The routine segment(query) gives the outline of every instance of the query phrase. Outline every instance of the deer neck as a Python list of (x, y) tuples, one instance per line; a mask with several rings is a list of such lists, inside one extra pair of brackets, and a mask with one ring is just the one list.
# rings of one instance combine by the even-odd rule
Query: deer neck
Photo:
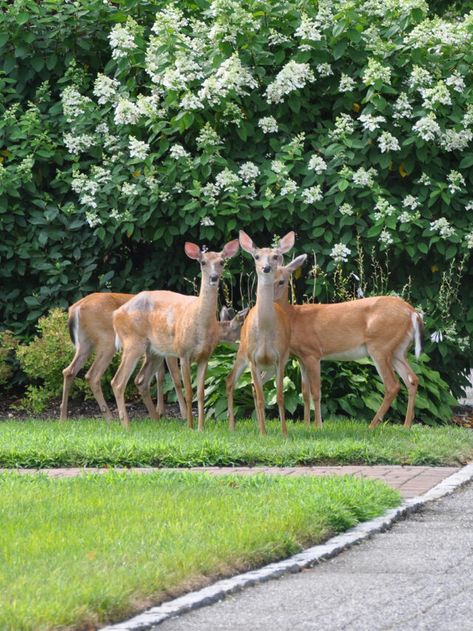
[(259, 276), (258, 279), (256, 305), (258, 324), (259, 329), (270, 329), (274, 327), (276, 317), (274, 305), (274, 293), (273, 280), (265, 279), (261, 280)]
[(290, 287), (286, 286), (283, 293), (282, 294), (278, 299), (274, 301), (277, 304), (284, 310), (288, 310), (291, 306), (289, 302), (288, 295), (289, 288)]
[(217, 322), (216, 313), (218, 298), (218, 284), (211, 287), (203, 278), (201, 282), (200, 292), (198, 297), (197, 310), (199, 314), (199, 320), (201, 325), (206, 328), (214, 321)]

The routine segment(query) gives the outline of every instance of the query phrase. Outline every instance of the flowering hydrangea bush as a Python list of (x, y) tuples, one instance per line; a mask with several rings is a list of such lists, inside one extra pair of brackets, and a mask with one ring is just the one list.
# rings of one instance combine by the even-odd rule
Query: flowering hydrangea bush
[[(341, 268), (346, 275), (356, 268), (355, 256), (389, 257), (389, 290), (399, 292), (408, 285), (410, 300), (426, 312), (427, 325), (439, 331), (452, 324), (438, 307), (437, 295), (452, 264), (462, 272), (448, 318), (456, 322), (457, 338), (463, 340), (473, 332), (473, 311), (467, 308), (472, 289), (459, 290), (468, 271), (472, 244), (473, 170), (473, 111), (472, 66), (473, 12), (442, 17), (431, 14), (426, 0), (339, 0), (263, 2), (259, 0), (208, 0), (200, 3), (168, 2), (141, 16), (135, 14), (108, 28), (109, 59), (101, 68), (80, 81), (72, 72), (61, 84), (61, 107), (65, 122), (59, 143), (64, 159), (54, 181), (69, 186), (68, 203), (60, 208), (68, 222), (82, 222), (107, 253), (122, 248), (132, 258), (147, 257), (137, 286), (177, 286), (185, 270), (177, 259), (175, 269), (152, 261), (169, 259), (186, 238), (217, 245), (243, 228), (265, 241), (292, 228), (296, 230), (298, 250), (316, 254), (318, 267), (330, 275)], [(466, 368), (467, 356), (451, 335), (451, 344), (435, 343), (444, 355), (459, 369)], [(314, 293), (325, 301), (334, 298), (319, 284)], [(0, 170), (0, 180), (21, 173), (20, 164), (11, 175)], [(125, 290), (122, 281), (112, 286)]]

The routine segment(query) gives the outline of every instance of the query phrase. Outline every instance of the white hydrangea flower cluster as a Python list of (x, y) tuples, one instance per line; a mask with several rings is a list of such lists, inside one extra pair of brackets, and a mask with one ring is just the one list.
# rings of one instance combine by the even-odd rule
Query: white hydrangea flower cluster
[(402, 211), (398, 218), (400, 223), (403, 224), (411, 222), (420, 218), (420, 214), (418, 210), (413, 213), (409, 211)]
[(391, 69), (389, 66), (385, 66), (375, 58), (370, 58), (363, 74), (363, 82), (367, 85), (374, 85), (377, 81), (381, 81), (385, 84), (390, 85), (391, 81)]
[(315, 185), (303, 190), (301, 196), (304, 202), (310, 205), (322, 200), (323, 198), (322, 190), (320, 185)]
[(268, 39), (268, 45), (271, 47), (275, 47), (289, 42), (291, 38), (279, 32), (274, 29), (270, 29)]
[(205, 216), (201, 219), (200, 224), (201, 226), (206, 227), (214, 226), (215, 224), (215, 223), (209, 216)]
[(31, 181), (33, 176), (32, 170), (35, 163), (33, 154), (30, 154), (24, 158), (18, 165), (16, 169), (16, 173), (20, 180), (24, 183)]
[(338, 88), (340, 92), (349, 92), (353, 90), (356, 86), (356, 81), (351, 77), (343, 73), (342, 73), (339, 85), (339, 88)]
[(421, 66), (414, 65), (411, 72), (407, 83), (410, 89), (414, 89), (427, 86), (432, 84), (433, 79), (431, 73), (426, 69)]
[(140, 94), (137, 98), (136, 104), (139, 111), (142, 115), (148, 118), (152, 119), (158, 114), (158, 110), (160, 101), (160, 96), (154, 92), (153, 94), (147, 95)]
[(78, 155), (88, 150), (88, 149), (96, 144), (96, 137), (90, 134), (67, 133), (63, 135), (63, 140), (68, 152), (74, 155)]
[(276, 76), (275, 80), (267, 87), (265, 94), (268, 103), (278, 103), (282, 102), (284, 96), (298, 89), (302, 89), (308, 83), (315, 81), (315, 76), (308, 63), (298, 63), (292, 60), (288, 62)]
[(97, 203), (95, 197), (100, 188), (99, 182), (88, 178), (86, 174), (75, 171), (74, 170), (71, 185), (72, 190), (79, 196), (79, 200), (82, 205), (87, 206), (93, 209), (97, 208)]
[(415, 196), (411, 195), (407, 195), (403, 200), (403, 207), (406, 208), (410, 208), (411, 210), (415, 210), (417, 209), (419, 205), (419, 201)]
[(379, 197), (374, 207), (375, 211), (373, 215), (374, 219), (377, 221), (384, 219), (389, 216), (393, 215), (395, 212), (395, 207), (391, 204), (385, 199), (381, 197)]
[(407, 118), (411, 118), (413, 108), (409, 101), (407, 94), (403, 91), (393, 105), (393, 113), (392, 115), (393, 119), (398, 120)]
[(94, 82), (93, 94), (98, 98), (98, 104), (103, 105), (108, 103), (112, 103), (116, 100), (120, 83), (116, 80), (111, 78), (103, 74), (99, 73)]
[(254, 18), (251, 12), (246, 11), (238, 0), (212, 0), (208, 13), (214, 20), (208, 35), (210, 40), (216, 43), (225, 42), (235, 45), (237, 40), (237, 35), (248, 31), (257, 32), (261, 26), (260, 21)]
[(401, 148), (398, 139), (389, 132), (385, 131), (377, 138), (378, 145), (382, 153), (390, 151), (399, 151)]
[(380, 127), (380, 123), (387, 121), (384, 116), (374, 116), (370, 114), (361, 114), (359, 117), (359, 121), (361, 122), (364, 131), (374, 131)]
[(340, 214), (347, 216), (349, 216), (353, 215), (354, 211), (352, 205), (348, 203), (345, 203), (340, 206), (338, 210), (339, 210)]
[(169, 155), (174, 159), (177, 160), (181, 159), (186, 158), (186, 159), (191, 157), (189, 152), (185, 150), (183, 146), (181, 144), (177, 143), (171, 147), (169, 151)]
[(371, 188), (374, 183), (374, 178), (377, 174), (377, 172), (373, 167), (367, 170), (363, 167), (360, 167), (357, 171), (353, 172), (352, 177), (352, 181), (356, 186), (365, 187)]
[(454, 235), (456, 230), (451, 226), (449, 222), (445, 217), (442, 217), (430, 223), (430, 228), (433, 232), (437, 232), (441, 238), (446, 239)]
[(380, 234), (378, 238), (378, 239), (380, 243), (387, 247), (387, 246), (392, 245), (394, 241), (392, 236), (386, 228), (384, 228)]
[(319, 76), (323, 78), (326, 77), (333, 75), (334, 73), (330, 64), (328, 63), (321, 63), (316, 66), (316, 68), (319, 75)]
[(465, 210), (468, 211), (469, 211), (473, 210), (473, 201), (468, 202), (465, 206)]
[(121, 187), (121, 195), (127, 197), (133, 197), (138, 195), (139, 193), (139, 189), (137, 185), (138, 184), (132, 183), (124, 182)]
[(271, 163), (271, 167), (270, 167), (273, 172), (277, 174), (282, 174), (286, 172), (286, 167), (285, 163), (279, 160), (273, 160)]
[(188, 92), (182, 98), (179, 105), (180, 109), (187, 111), (191, 111), (200, 109), (204, 109), (204, 105), (201, 99), (192, 93)]
[(81, 95), (76, 86), (67, 86), (61, 94), (61, 99), (64, 115), (68, 123), (72, 123), (79, 117), (83, 115), (88, 105), (92, 103), (91, 98)]
[(308, 165), (308, 171), (315, 171), (317, 175), (321, 175), (327, 168), (327, 165), (325, 161), (321, 156), (315, 154), (311, 156)]
[(473, 231), (472, 231), (465, 236), (465, 240), (466, 248), (468, 249), (472, 249), (473, 247)]
[(109, 43), (112, 50), (112, 58), (116, 60), (127, 57), (132, 49), (138, 48), (135, 39), (136, 22), (129, 17), (125, 25), (117, 24), (113, 27), (109, 35)]
[(334, 260), (335, 262), (340, 263), (348, 261), (348, 257), (351, 253), (351, 251), (344, 243), (338, 243), (333, 246), (330, 255)]
[(456, 70), (445, 80), (446, 86), (450, 86), (456, 91), (462, 93), (466, 87), (464, 79), (464, 76)]
[(447, 175), (448, 187), (451, 194), (455, 194), (457, 192), (461, 191), (465, 184), (465, 180), (462, 174), (455, 170), (451, 170), (449, 174)]
[(278, 125), (276, 119), (272, 116), (268, 116), (259, 119), (258, 125), (262, 130), (264, 134), (274, 133), (278, 132)]
[(330, 137), (337, 140), (350, 135), (354, 132), (355, 126), (355, 122), (349, 114), (343, 113), (336, 117), (334, 129), (330, 133)]
[(201, 129), (199, 134), (196, 139), (197, 145), (200, 149), (205, 148), (214, 148), (223, 145), (222, 140), (216, 131), (212, 127), (210, 123), (206, 123)]
[[(293, 35), (303, 40), (307, 40), (313, 42), (320, 41), (322, 36), (319, 29), (320, 27), (318, 20), (310, 19), (307, 14), (303, 13), (301, 16), (301, 20), (300, 24)], [(308, 46), (301, 46), (300, 48), (303, 50), (311, 48)]]
[(136, 124), (140, 118), (141, 114), (140, 110), (136, 104), (128, 99), (124, 98), (119, 98), (115, 106), (114, 111), (114, 120), (117, 125)]
[(238, 187), (241, 183), (240, 177), (229, 169), (226, 168), (218, 174), (215, 179), (215, 184), (218, 189), (222, 191), (231, 192), (236, 192)]
[(447, 47), (463, 48), (466, 45), (471, 45), (470, 34), (466, 23), (461, 21), (447, 21), (437, 16), (431, 19), (426, 19), (419, 23), (404, 39), (404, 44), (413, 48), (424, 48), (428, 47), (430, 52), (438, 54), (442, 52), (442, 48)]
[(419, 177), (418, 183), (423, 185), (426, 186), (431, 186), (431, 180), (430, 178), (427, 174), (423, 173), (420, 178)]
[(248, 183), (256, 179), (260, 173), (260, 170), (257, 165), (250, 161), (244, 163), (240, 166), (239, 173), (240, 178), (246, 183)]
[(413, 131), (425, 141), (428, 142), (435, 140), (439, 136), (441, 132), (440, 127), (438, 123), (434, 114), (430, 113), (429, 115), (421, 118), (413, 125)]
[(129, 136), (129, 142), (128, 144), (130, 156), (131, 158), (135, 158), (140, 160), (144, 160), (147, 158), (149, 150), (149, 144), (143, 141), (141, 141), (134, 137)]
[(420, 88), (419, 91), (423, 99), (423, 107), (430, 109), (435, 109), (436, 104), (447, 105), (452, 105), (451, 96), (447, 86), (444, 81), (438, 81), (432, 88)]
[(199, 100), (207, 100), (209, 104), (214, 105), (218, 103), (231, 92), (234, 92), (240, 96), (247, 94), (248, 90), (257, 88), (257, 83), (249, 70), (243, 66), (237, 52), (233, 53), (232, 56), (225, 60), (219, 67), (214, 74), (206, 78), (198, 94)]
[(297, 183), (292, 179), (287, 177), (284, 181), (280, 191), (280, 196), (284, 196), (296, 193), (298, 189)]
[(468, 129), (463, 129), (459, 131), (449, 129), (442, 133), (440, 137), (440, 146), (448, 152), (457, 150), (462, 151), (466, 148), (473, 138), (473, 132)]

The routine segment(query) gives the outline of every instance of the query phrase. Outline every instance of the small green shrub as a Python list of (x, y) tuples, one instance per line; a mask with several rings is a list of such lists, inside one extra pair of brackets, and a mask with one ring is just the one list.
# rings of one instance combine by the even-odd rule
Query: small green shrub
[[(74, 354), (74, 348), (69, 337), (67, 325), (67, 315), (64, 310), (57, 308), (51, 310), (49, 314), (39, 319), (37, 329), (39, 334), (28, 344), (18, 346), (17, 355), (21, 367), (29, 378), (31, 382), (27, 387), (23, 403), (24, 407), (35, 413), (39, 413), (43, 411), (50, 400), (61, 396), (63, 384), (62, 370), (71, 362)], [(84, 379), (76, 378), (73, 384), (73, 390), (84, 392), (86, 385)]]
[[(343, 415), (352, 418), (366, 419), (379, 408), (382, 400), (384, 389), (373, 365), (369, 359), (363, 359), (356, 362), (322, 362), (322, 413), (324, 418)], [(409, 356), (409, 361), (419, 378), (419, 388), (416, 400), (416, 418), (429, 425), (448, 422), (452, 416), (452, 409), (457, 402), (450, 392), (449, 386), (438, 373), (429, 366), (430, 358), (424, 354), (417, 360)], [(227, 413), (227, 402), (225, 386), (225, 379), (234, 364), (234, 353), (227, 347), (222, 347), (212, 357), (209, 363), (206, 385), (206, 394), (207, 416), (223, 420)], [(297, 416), (302, 414), (302, 405), (300, 372), (297, 360), (291, 358), (286, 367), (284, 385), (285, 406), (288, 412)], [(254, 413), (250, 371), (245, 371), (235, 387), (235, 411), (237, 416), (242, 417)], [(407, 390), (401, 385), (401, 390), (388, 413), (388, 419), (403, 420), (407, 404)], [(273, 379), (265, 387), (267, 404), (276, 411), (276, 387)]]
[(6, 390), (8, 390), (10, 385), (14, 369), (13, 367), (14, 363), (15, 352), (18, 342), (11, 331), (6, 330), (0, 332), (0, 386)]

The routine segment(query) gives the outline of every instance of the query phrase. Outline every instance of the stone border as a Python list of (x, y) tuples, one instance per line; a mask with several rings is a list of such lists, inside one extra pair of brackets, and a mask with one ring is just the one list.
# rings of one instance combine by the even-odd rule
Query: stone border
[(209, 586), (149, 609), (130, 619), (117, 624), (102, 627), (101, 631), (146, 631), (170, 618), (214, 603), (222, 599), (227, 595), (241, 590), (247, 587), (279, 577), (287, 573), (295, 573), (338, 555), (343, 551), (375, 534), (389, 529), (396, 521), (416, 511), (428, 503), (450, 494), (473, 479), (473, 463), (464, 467), (441, 482), (423, 495), (404, 501), (399, 507), (388, 511), (382, 516), (360, 524), (344, 533), (333, 537), (325, 543), (314, 546), (283, 561), (272, 563), (261, 568), (219, 581)]

